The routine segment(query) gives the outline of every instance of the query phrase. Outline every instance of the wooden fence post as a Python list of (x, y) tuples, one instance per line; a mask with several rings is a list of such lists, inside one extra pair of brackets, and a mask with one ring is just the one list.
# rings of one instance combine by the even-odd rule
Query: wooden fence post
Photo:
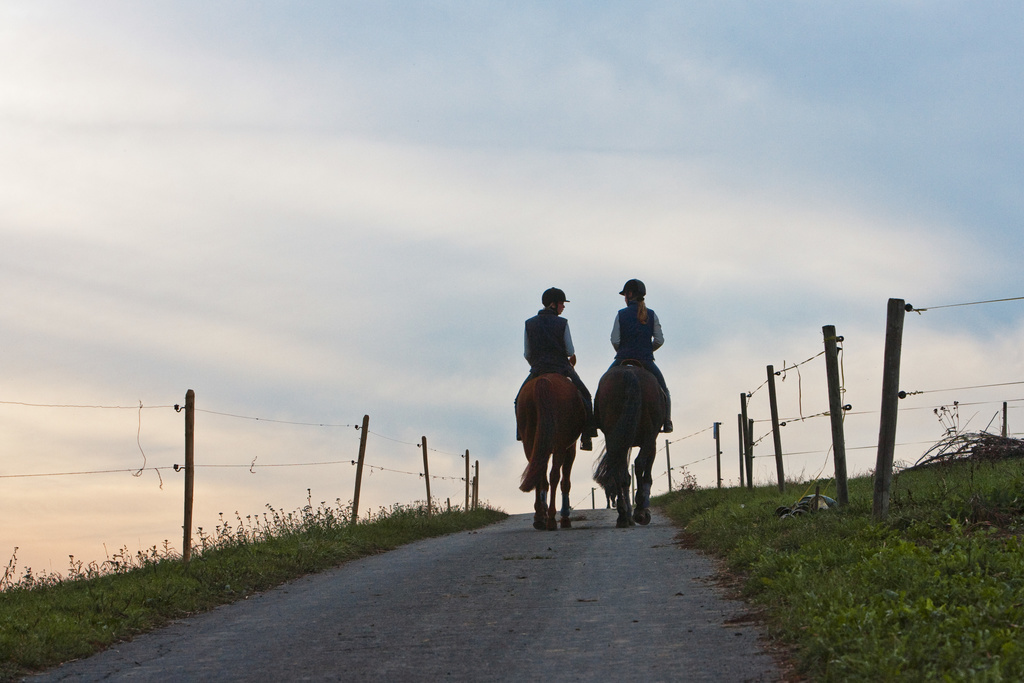
[(184, 564), (188, 564), (191, 556), (191, 535), (193, 515), (194, 491), (194, 438), (195, 416), (195, 395), (193, 390), (189, 389), (186, 394), (185, 403), (185, 450), (183, 542), (182, 559)]
[(479, 460), (475, 460), (474, 463), (473, 492), (473, 499), (472, 503), (475, 510), (479, 504)]
[(740, 421), (741, 441), (743, 446), (744, 458), (746, 466), (747, 488), (753, 489), (752, 478), (752, 451), (753, 449), (752, 438), (749, 433), (747, 410), (747, 395), (741, 392), (740, 396), (741, 406)]
[(358, 515), (361, 484), (367, 440), (369, 416), (364, 415), (360, 429), (360, 440), (357, 463), (351, 520), (352, 525), (357, 523)]
[(1007, 402), (1004, 401), (1002, 405), (1002, 429), (1001, 434), (1004, 438), (1008, 436), (1007, 413)]
[(665, 444), (667, 469), (668, 487), (669, 492), (672, 492), (671, 464), (670, 461), (670, 452), (669, 448), (670, 442), (667, 438)]
[(832, 325), (825, 325), (822, 329), (824, 339), (825, 359), (833, 450), (837, 497), (838, 503), (844, 506), (848, 504), (848, 491), (844, 427), (844, 409), (842, 399), (838, 360), (838, 342), (842, 340), (836, 334), (836, 328)]
[(754, 422), (753, 418), (748, 418), (747, 425), (747, 433), (746, 437), (747, 447), (747, 466), (748, 488), (752, 490), (753, 486), (752, 475), (754, 454), (753, 456), (754, 442)]
[(715, 422), (713, 425), (713, 433), (715, 441), (716, 455), (716, 464), (717, 488), (722, 488), (721, 457), (722, 453), (720, 443), (720, 422)]
[(740, 487), (744, 486), (745, 478), (745, 442), (746, 442), (743, 418), (742, 414), (737, 414), (738, 430), (739, 456), (739, 485)]
[(890, 298), (888, 302), (886, 332), (884, 353), (880, 426), (874, 483), (873, 516), (877, 519), (882, 519), (888, 514), (896, 433), (898, 408), (899, 378), (902, 336), (905, 311), (905, 303), (903, 299)]
[(779, 419), (778, 415), (777, 396), (775, 382), (775, 374), (773, 365), (767, 365), (767, 379), (769, 395), (770, 409), (776, 465), (777, 466), (778, 486), (780, 493), (785, 492), (785, 480)]
[(468, 448), (465, 453), (465, 504), (464, 511), (468, 512), (470, 501), (470, 453)]
[(427, 438), (422, 435), (421, 440), (423, 460), (424, 476), (426, 484), (427, 508), (427, 513), (428, 515), (432, 514), (432, 507), (430, 485), (430, 480), (428, 460), (428, 455)]
[(592, 510), (596, 510), (596, 502), (595, 491), (596, 491), (595, 487), (592, 487)]

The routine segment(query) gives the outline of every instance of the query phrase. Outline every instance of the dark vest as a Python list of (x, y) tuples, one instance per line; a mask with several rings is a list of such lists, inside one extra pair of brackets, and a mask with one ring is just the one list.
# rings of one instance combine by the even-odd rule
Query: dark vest
[(561, 372), (571, 367), (565, 343), (565, 332), (567, 325), (567, 320), (559, 316), (552, 309), (542, 309), (537, 315), (529, 319), (525, 323), (526, 334), (529, 342), (530, 356), (528, 360), (534, 373)]
[(653, 324), (653, 311), (648, 308), (648, 320), (646, 324), (641, 324), (637, 319), (638, 303), (632, 302), (618, 312), (618, 318), (620, 334), (620, 345), (615, 357), (618, 360), (633, 359), (643, 361), (654, 361), (653, 338), (654, 333)]

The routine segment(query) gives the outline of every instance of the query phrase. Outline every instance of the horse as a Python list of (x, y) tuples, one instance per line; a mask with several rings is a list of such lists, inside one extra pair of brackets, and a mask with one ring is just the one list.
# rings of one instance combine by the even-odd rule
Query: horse
[[(667, 407), (666, 397), (654, 375), (635, 362), (626, 361), (609, 369), (600, 380), (595, 399), (595, 409), (598, 425), (605, 436), (605, 451), (595, 468), (594, 479), (616, 503), (618, 514), (616, 526), (620, 528), (650, 522), (650, 491), (652, 483), (651, 473), (656, 453), (656, 442), (665, 418)], [(629, 456), (632, 447), (640, 447), (634, 466), (636, 481), (636, 511), (632, 509), (629, 496), (630, 483)]]
[[(555, 513), (555, 493), (561, 480), (562, 503), (560, 523), (562, 528), (571, 528), (569, 494), (571, 486), (570, 475), (576, 452), (576, 442), (584, 429), (586, 417), (583, 401), (576, 387), (568, 377), (555, 373), (546, 373), (524, 384), (516, 400), (517, 425), (522, 439), (525, 454), (529, 462), (522, 476), (520, 489), (525, 492), (536, 490), (534, 528), (540, 530), (556, 530)], [(549, 459), (551, 463), (550, 475), (546, 472)], [(549, 489), (551, 494), (549, 502), (547, 496)]]

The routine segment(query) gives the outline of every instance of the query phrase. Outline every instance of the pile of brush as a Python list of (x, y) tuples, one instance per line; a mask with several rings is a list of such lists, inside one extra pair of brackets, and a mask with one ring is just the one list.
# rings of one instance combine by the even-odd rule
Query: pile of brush
[(1024, 441), (1017, 439), (980, 432), (976, 433), (953, 433), (944, 438), (928, 449), (914, 465), (905, 469), (914, 469), (934, 465), (964, 460), (989, 461), (1024, 458)]

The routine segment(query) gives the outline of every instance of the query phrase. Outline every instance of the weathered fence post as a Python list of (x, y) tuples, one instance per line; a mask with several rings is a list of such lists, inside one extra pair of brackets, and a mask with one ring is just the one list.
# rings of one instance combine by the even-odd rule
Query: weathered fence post
[(670, 451), (669, 448), (670, 442), (667, 438), (665, 442), (666, 458), (667, 471), (668, 485), (668, 489), (671, 493), (673, 489), (672, 486), (670, 455)]
[(427, 513), (428, 515), (432, 514), (432, 507), (430, 485), (430, 480), (428, 460), (428, 453), (427, 440), (425, 436), (421, 436), (421, 440), (424, 472), (424, 477), (426, 484), (427, 508)]
[(185, 403), (185, 445), (184, 500), (183, 541), (182, 557), (183, 563), (187, 564), (190, 560), (191, 554), (191, 536), (193, 513), (194, 491), (194, 438), (195, 416), (195, 395), (193, 390), (189, 389), (186, 394)]
[(746, 417), (746, 393), (739, 393), (739, 421), (740, 421), (743, 440), (743, 459), (746, 464), (746, 487), (750, 488), (754, 488), (754, 439), (751, 437), (748, 417)]
[(785, 480), (779, 419), (778, 414), (777, 398), (775, 382), (775, 374), (773, 365), (767, 365), (767, 377), (769, 396), (771, 420), (773, 433), (773, 439), (778, 480), (778, 486), (780, 493), (785, 492)]
[(1007, 413), (1007, 402), (1004, 401), (1002, 407), (1002, 429), (1001, 434), (1004, 438), (1008, 436)]
[(475, 460), (474, 463), (473, 492), (473, 508), (476, 509), (479, 504), (479, 464), (479, 460)]
[(746, 466), (747, 489), (753, 489), (752, 479), (753, 449), (752, 439), (748, 425), (747, 406), (747, 395), (741, 392), (740, 397), (741, 405), (740, 422), (741, 442), (743, 446), (744, 458)]
[(738, 430), (739, 456), (739, 486), (743, 488), (745, 480), (745, 441), (746, 443), (744, 423), (742, 414), (737, 414)]
[(592, 510), (596, 510), (596, 499), (595, 494), (596, 488), (592, 486)]
[(468, 448), (465, 453), (465, 511), (469, 511), (470, 497), (470, 453)]
[(355, 484), (351, 520), (352, 525), (356, 523), (358, 519), (359, 502), (363, 469), (366, 449), (369, 417), (368, 415), (364, 415), (360, 429), (360, 440), (358, 456), (356, 467)]
[(836, 335), (836, 328), (832, 325), (825, 325), (822, 329), (824, 339), (826, 374), (827, 378), (829, 409), (833, 447), (833, 451), (837, 498), (839, 504), (844, 506), (848, 504), (848, 491), (844, 427), (844, 410), (842, 399), (838, 360), (838, 343), (842, 339)]
[(752, 475), (754, 454), (753, 456), (754, 442), (754, 422), (753, 418), (748, 418), (747, 425), (747, 433), (746, 437), (747, 447), (747, 466), (748, 488), (752, 490), (753, 486)]
[(716, 455), (716, 463), (717, 489), (722, 487), (721, 455), (722, 455), (720, 443), (720, 422), (715, 422), (713, 425), (713, 433), (715, 441)]
[(905, 311), (905, 303), (903, 299), (890, 298), (888, 302), (885, 345), (884, 351), (880, 427), (874, 483), (873, 515), (877, 520), (887, 516), (889, 504), (896, 433), (898, 408), (899, 378), (902, 336)]

